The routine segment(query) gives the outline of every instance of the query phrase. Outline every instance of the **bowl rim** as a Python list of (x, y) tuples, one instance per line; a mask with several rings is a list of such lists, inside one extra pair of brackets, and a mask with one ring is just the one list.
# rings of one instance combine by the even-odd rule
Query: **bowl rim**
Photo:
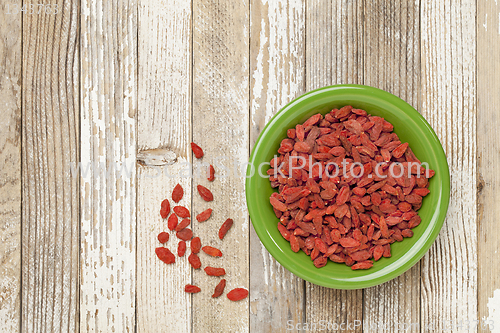
[[(266, 124), (257, 139), (252, 150), (247, 168), (245, 186), (246, 202), (252, 224), (260, 240), (270, 254), (285, 268), (297, 276), (312, 283), (326, 287), (346, 290), (367, 288), (384, 283), (401, 275), (412, 267), (424, 256), (435, 241), (444, 223), (450, 200), (450, 179), (449, 168), (445, 153), (441, 143), (435, 132), (425, 118), (409, 104), (400, 98), (386, 91), (371, 86), (352, 84), (342, 84), (322, 87), (308, 92), (294, 99), (278, 111)], [(405, 254), (396, 261), (404, 261), (397, 268), (381, 276), (377, 276), (370, 280), (361, 280), (357, 279), (347, 280), (337, 280), (333, 279), (326, 283), (322, 280), (309, 275), (289, 264), (277, 254), (282, 252), (262, 224), (256, 223), (252, 217), (257, 215), (258, 208), (253, 204), (250, 193), (253, 186), (252, 168), (263, 139), (277, 121), (297, 104), (317, 95), (330, 91), (341, 90), (351, 91), (355, 89), (366, 95), (382, 95), (386, 102), (406, 112), (411, 113), (412, 119), (419, 123), (423, 130), (428, 132), (436, 149), (436, 157), (440, 162), (439, 167), (442, 176), (440, 201), (444, 208), (439, 211), (434, 224), (428, 226), (426, 232), (416, 242), (414, 247), (420, 246), (417, 251), (410, 255)], [(446, 162), (444, 167), (440, 161)]]

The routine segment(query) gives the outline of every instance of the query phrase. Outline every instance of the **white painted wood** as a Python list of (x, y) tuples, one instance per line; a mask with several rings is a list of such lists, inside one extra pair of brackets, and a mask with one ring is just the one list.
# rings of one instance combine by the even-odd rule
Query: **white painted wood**
[(165, 198), (169, 199), (172, 209), (176, 204), (171, 199), (172, 190), (178, 182), (184, 187), (184, 197), (178, 204), (190, 208), (191, 204), (191, 178), (180, 178), (179, 174), (183, 168), (191, 169), (185, 164), (191, 161), (191, 45), (192, 41), (191, 12), (191, 2), (180, 0), (167, 2), (161, 1), (141, 1), (139, 8), (139, 72), (138, 113), (137, 134), (138, 146), (141, 150), (138, 155), (139, 162), (143, 158), (144, 165), (138, 165), (137, 232), (137, 332), (191, 332), (191, 295), (184, 293), (184, 286), (191, 283), (191, 267), (187, 260), (189, 249), (183, 258), (176, 257), (176, 264), (166, 265), (155, 256), (154, 248), (161, 246), (157, 239), (158, 233), (163, 231), (170, 232), (170, 237), (167, 246), (176, 256), (179, 239), (175, 238), (175, 233), (168, 230), (166, 221), (159, 216), (160, 204)]
[[(363, 1), (317, 1), (309, 0), (307, 4), (306, 33), (306, 91), (333, 84), (345, 84), (349, 83), (362, 84), (363, 80), (364, 57), (363, 48), (364, 35), (363, 18)], [(328, 322), (342, 324), (352, 323), (363, 320), (363, 290), (351, 290), (347, 291), (331, 289), (319, 286), (306, 282), (306, 324), (318, 323), (322, 320)], [(354, 329), (347, 328), (347, 331), (361, 331), (361, 327), (359, 326)]]
[[(253, 146), (261, 130), (274, 114), (290, 101), (304, 93), (305, 65), (304, 57), (305, 47), (305, 1), (281, 1), (283, 2), (255, 0), (251, 2), (250, 59), (251, 87), (250, 141)], [(304, 281), (288, 271), (271, 256), (262, 244), (252, 226), (250, 232), (250, 330), (257, 332), (270, 332), (285, 331), (289, 319), (294, 323), (302, 322), (304, 317)]]
[[(365, 2), (365, 22), (364, 57), (366, 65), (364, 69), (364, 83), (390, 92), (401, 98), (419, 110), (420, 84), (420, 58), (419, 1), (411, 0), (407, 1), (389, 2), (380, 0)], [(420, 310), (420, 264), (417, 264), (404, 274), (379, 286), (365, 289), (363, 318), (365, 324), (364, 329), (373, 332), (396, 332), (404, 327), (396, 323), (406, 324), (407, 332), (419, 332)], [(383, 322), (386, 326), (376, 325)]]
[(445, 321), (478, 320), (477, 303), (477, 191), (476, 166), (477, 160), (476, 147), (476, 26), (475, 21), (476, 1), (421, 1), (421, 51), (422, 113), (436, 132), (446, 152), (451, 175), (451, 199), (447, 217), (443, 228), (436, 242), (422, 261), (421, 327), (435, 323), (437, 331), (450, 323)]
[[(2, 120), (0, 124), (0, 243), (0, 332), (11, 332), (19, 330), (20, 324), (21, 245), (21, 125), (21, 38), (22, 34), (21, 15), (7, 14), (7, 8), (1, 8), (0, 13), (0, 57), (1, 61), (0, 70), (0, 99), (2, 107)], [(11, 1), (9, 6), (20, 5), (22, 1)]]
[[(500, 332), (500, 314), (498, 306), (500, 297), (500, 265), (494, 264), (499, 255), (500, 246), (498, 218), (500, 214), (500, 208), (498, 204), (500, 197), (500, 179), (498, 169), (500, 162), (498, 153), (499, 149), (499, 130), (500, 122), (498, 108), (500, 104), (500, 75), (500, 56), (500, 2), (481, 0), (477, 2), (477, 100), (478, 104), (477, 123), (478, 167), (478, 304), (478, 318), (483, 319), (492, 316), (489, 320), (497, 319), (494, 332)], [(496, 309), (496, 314), (491, 310)]]
[[(231, 161), (245, 163), (249, 155), (249, 3), (245, 1), (222, 0), (218, 2), (195, 0), (193, 7), (193, 141), (204, 149), (205, 155), (202, 162), (213, 164), (218, 175), (227, 174), (225, 178), (216, 178), (214, 182), (208, 182), (204, 174), (193, 179), (193, 201), (192, 210), (194, 215), (210, 207), (213, 211), (211, 218), (205, 223), (192, 222), (194, 233), (201, 238), (202, 245), (210, 245), (219, 248), (223, 253), (223, 258), (213, 258), (201, 252), (202, 269), (208, 265), (225, 268), (227, 284), (224, 295), (215, 299), (210, 298), (220, 278), (207, 276), (203, 270), (194, 270), (193, 275), (193, 282), (201, 288), (201, 292), (193, 296), (193, 332), (249, 332), (249, 298), (234, 303), (226, 298), (227, 292), (236, 287), (249, 288), (249, 221), (245, 201), (244, 187), (245, 177), (235, 175), (230, 170), (225, 173), (215, 163), (216, 157), (227, 156), (228, 160), (219, 162), (231, 167)], [(196, 190), (198, 183), (207, 187), (214, 193), (214, 201), (204, 202)], [(218, 237), (218, 229), (227, 218), (233, 218), (234, 224), (222, 241)]]
[[(38, 15), (23, 14), (22, 117), (22, 268), (21, 328), (22, 332), (72, 332), (78, 330), (78, 318), (79, 220), (79, 188), (78, 177), (71, 176), (71, 164), (78, 162), (79, 139), (78, 116), (79, 83), (78, 4), (58, 1), (58, 14), (42, 13)], [(32, 1), (22, 3), (28, 8)]]
[[(137, 3), (133, 1), (120, 1), (116, 3), (85, 0), (81, 2), (81, 162), (84, 167), (94, 162), (96, 166), (81, 176), (81, 293), (80, 316), (82, 332), (130, 332), (135, 330), (136, 274), (136, 128), (137, 94)], [(102, 173), (97, 166), (104, 167)]]

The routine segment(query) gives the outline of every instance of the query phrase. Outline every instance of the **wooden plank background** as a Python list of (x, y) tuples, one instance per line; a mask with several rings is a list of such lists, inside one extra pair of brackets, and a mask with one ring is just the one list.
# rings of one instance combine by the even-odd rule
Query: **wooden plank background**
[[(52, 10), (29, 14), (34, 1), (0, 1), (0, 97), (4, 121), (0, 123), (0, 332), (267, 332), (298, 331), (296, 324), (318, 324), (322, 320), (338, 324), (359, 321), (360, 326), (342, 331), (397, 332), (399, 323), (413, 324), (407, 332), (500, 331), (499, 229), (498, 114), (500, 79), (500, 5), (494, 0), (431, 1), (303, 0), (191, 0), (52, 1)], [(344, 291), (320, 287), (297, 278), (275, 261), (261, 244), (250, 223), (244, 198), (244, 177), (233, 175), (235, 163), (245, 163), (262, 128), (282, 106), (305, 92), (322, 86), (347, 83), (367, 84), (386, 90), (409, 102), (429, 121), (443, 144), (450, 166), (452, 189), (450, 207), (442, 232), (426, 256), (407, 273), (382, 285), (362, 290)], [(206, 244), (222, 248), (229, 289), (241, 286), (250, 289), (249, 299), (236, 303), (209, 297), (220, 278), (207, 279), (202, 271), (192, 269), (184, 256), (174, 265), (164, 265), (155, 259), (156, 235), (167, 227), (158, 215), (159, 204), (179, 182), (186, 192), (180, 204), (190, 207), (193, 217), (210, 206), (215, 212), (206, 223), (191, 222), (192, 229)], [(216, 164), (216, 156), (233, 157), (216, 168), (218, 175), (228, 174), (210, 183), (203, 176), (179, 177), (186, 167), (196, 175), (204, 163)], [(215, 233), (228, 216), (236, 222), (223, 243)], [(212, 189), (216, 198), (211, 204), (201, 200), (195, 187), (200, 183)], [(205, 148), (205, 158), (194, 161), (189, 144), (192, 140)], [(201, 286), (202, 293), (188, 296), (182, 289), (187, 282)], [(219, 266), (221, 258), (210, 258), (200, 253), (203, 265)], [(178, 240), (172, 236), (167, 247), (176, 252)]]

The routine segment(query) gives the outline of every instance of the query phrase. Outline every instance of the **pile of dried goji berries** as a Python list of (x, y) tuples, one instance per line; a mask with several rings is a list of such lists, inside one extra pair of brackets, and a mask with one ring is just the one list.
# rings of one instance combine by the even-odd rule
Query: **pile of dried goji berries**
[[(202, 264), (198, 254), (201, 250), (210, 256), (217, 257), (222, 257), (222, 253), (219, 249), (209, 246), (202, 246), (201, 241), (199, 237), (193, 237), (193, 233), (189, 226), (191, 222), (190, 217), (190, 212), (186, 207), (180, 206), (173, 207), (173, 213), (169, 216), (171, 209), (169, 200), (165, 199), (161, 204), (160, 215), (165, 220), (168, 216), (167, 224), (169, 230), (176, 232), (176, 237), (180, 239), (177, 250), (177, 257), (184, 257), (187, 247), (186, 241), (190, 241), (190, 248), (191, 252), (188, 257), (188, 261), (194, 269), (200, 269)], [(158, 247), (154, 250), (158, 258), (167, 264), (174, 264), (176, 259), (174, 254), (167, 247)], [(248, 297), (248, 290), (244, 288), (236, 288), (227, 293), (228, 300), (237, 301)], [(199, 184), (197, 187), (198, 192), (203, 199), (208, 202), (213, 201), (213, 195), (209, 189)], [(222, 276), (226, 274), (225, 269), (207, 266), (203, 269), (208, 276)], [(172, 192), (172, 201), (178, 203), (184, 195), (184, 191), (181, 185), (177, 183)], [(233, 224), (233, 220), (229, 218), (221, 226), (218, 234), (220, 239), (222, 240)], [(223, 278), (216, 286), (212, 297), (215, 298), (222, 295), (227, 281)], [(213, 210), (209, 208), (196, 216), (197, 222), (203, 222), (209, 220)], [(196, 158), (202, 158), (204, 154), (202, 149), (194, 143), (191, 143), (191, 147)], [(158, 233), (158, 241), (163, 244), (167, 243), (170, 237), (169, 233), (165, 232)], [(190, 293), (197, 293), (201, 291), (199, 287), (189, 284), (185, 286), (185, 292)], [(209, 181), (213, 181), (215, 177), (214, 167), (210, 164), (207, 177)], [(179, 223), (179, 218), (182, 219)]]
[(268, 171), (272, 187), (280, 189), (269, 198), (275, 213), (280, 220), (278, 228), (283, 237), (289, 241), (294, 252), (301, 250), (311, 257), (317, 268), (325, 266), (328, 260), (348, 265), (355, 269), (367, 269), (373, 266), (373, 258), (376, 262), (382, 257), (391, 257), (390, 243), (414, 236), (412, 229), (420, 224), (421, 218), (416, 214), (422, 203), (422, 198), (428, 194), (428, 179), (434, 175), (434, 171), (424, 169), (406, 142), (402, 143), (393, 131), (393, 125), (383, 118), (369, 115), (366, 111), (345, 106), (340, 109), (335, 109), (325, 115), (319, 114), (314, 115), (304, 122), (287, 131), (288, 138), (282, 140), (277, 156), (270, 161), (271, 167)]

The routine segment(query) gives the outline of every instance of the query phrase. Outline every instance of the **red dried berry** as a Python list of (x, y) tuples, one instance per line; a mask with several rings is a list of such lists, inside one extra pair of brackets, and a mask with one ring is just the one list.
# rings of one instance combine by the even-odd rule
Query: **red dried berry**
[(201, 185), (198, 185), (197, 188), (198, 191), (203, 200), (209, 202), (213, 200), (213, 195), (209, 189)]
[(228, 218), (223, 224), (220, 228), (219, 231), (219, 238), (222, 240), (233, 224), (233, 220), (230, 218)]
[(212, 296), (212, 298), (216, 298), (222, 295), (226, 285), (226, 280), (224, 279), (223, 278), (215, 288), (214, 293)]
[(207, 275), (212, 276), (221, 276), (226, 274), (224, 268), (216, 268), (208, 266), (204, 268), (204, 272), (205, 271)]
[(169, 234), (166, 232), (160, 232), (157, 237), (159, 242), (163, 244), (167, 242), (169, 239)]
[(185, 287), (185, 292), (190, 293), (197, 293), (201, 291), (202, 290), (198, 287), (193, 285), (187, 284)]
[(168, 218), (168, 222), (167, 222), (169, 230), (174, 230), (176, 227), (178, 223), (178, 219), (177, 215), (173, 214)]
[(158, 258), (162, 261), (167, 264), (171, 264), (175, 263), (175, 257), (168, 248), (163, 247), (159, 247), (155, 249), (155, 252)]
[(187, 241), (191, 239), (193, 235), (193, 234), (192, 230), (188, 228), (184, 228), (183, 230), (179, 231), (176, 233), (176, 237), (182, 240)]
[(193, 253), (192, 253), (188, 256), (188, 260), (191, 265), (194, 269), (198, 269), (201, 267), (201, 263), (200, 259), (197, 254)]
[(170, 204), (168, 200), (169, 199), (166, 199), (162, 201), (161, 205), (160, 214), (162, 218), (166, 218), (170, 212)]
[(202, 212), (196, 216), (197, 221), (199, 222), (203, 222), (209, 219), (212, 213), (212, 209), (210, 208), (208, 208), (208, 209)]
[(184, 192), (182, 186), (179, 184), (177, 184), (174, 188), (172, 192), (172, 200), (177, 203), (182, 199)]
[(182, 218), (185, 218), (190, 217), (190, 213), (188, 209), (182, 206), (175, 206), (173, 209), (174, 213), (178, 216)]
[(213, 166), (211, 165), (210, 165), (208, 170), (208, 174), (207, 178), (210, 182), (214, 181), (215, 177), (215, 171)]
[(184, 241), (180, 241), (178, 244), (178, 257), (180, 257), (184, 256), (184, 255), (186, 251), (186, 242)]
[(175, 231), (180, 231), (187, 227), (191, 223), (190, 219), (184, 219), (175, 227)]
[(195, 157), (199, 159), (203, 157), (204, 155), (202, 148), (196, 144), (192, 142), (191, 145), (192, 150), (195, 156)]
[(203, 251), (207, 254), (211, 256), (217, 257), (221, 257), (222, 256), (222, 252), (218, 249), (210, 246), (204, 246), (203, 248), (202, 246), (202, 251)]
[(199, 253), (201, 246), (201, 241), (199, 237), (196, 237), (191, 240), (191, 252), (194, 253)]
[(364, 269), (368, 269), (372, 267), (373, 266), (373, 262), (369, 260), (365, 261), (362, 261), (357, 263), (353, 265), (352, 265), (351, 269), (353, 270)]
[(243, 288), (236, 288), (228, 292), (227, 297), (229, 300), (234, 301), (238, 301), (243, 299), (247, 297), (248, 295), (248, 290)]

